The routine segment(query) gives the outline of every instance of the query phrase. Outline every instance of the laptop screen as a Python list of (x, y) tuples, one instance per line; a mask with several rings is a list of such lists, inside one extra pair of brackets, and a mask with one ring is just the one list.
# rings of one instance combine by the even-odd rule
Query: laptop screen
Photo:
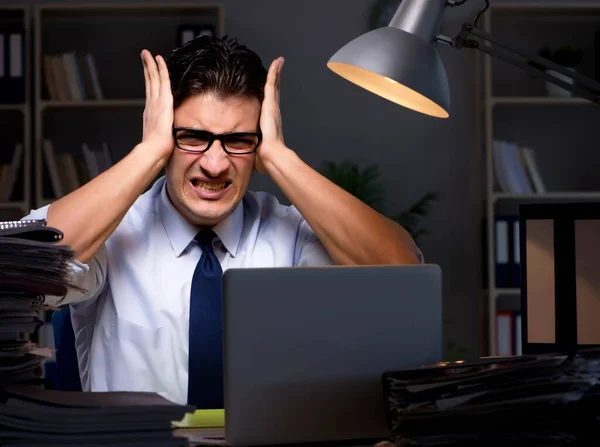
[(600, 345), (600, 203), (538, 203), (523, 205), (519, 208), (520, 234), (522, 329), (523, 354), (563, 351)]

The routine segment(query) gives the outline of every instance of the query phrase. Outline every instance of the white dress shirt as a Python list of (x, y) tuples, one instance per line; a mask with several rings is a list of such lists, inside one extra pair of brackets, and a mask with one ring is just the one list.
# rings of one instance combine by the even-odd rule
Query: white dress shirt
[[(75, 260), (73, 270), (77, 284), (86, 288), (88, 293), (72, 292), (62, 297), (45, 297), (49, 305), (70, 304), (83, 391), (153, 391), (176, 403), (185, 404), (187, 400), (188, 378), (188, 337), (190, 289), (193, 273), (202, 251), (193, 239), (199, 230), (186, 221), (174, 207), (166, 195), (164, 176), (138, 198), (114, 232), (87, 265)], [(228, 268), (305, 266), (334, 264), (332, 260), (305, 220), (294, 206), (282, 206), (273, 195), (249, 191), (231, 215), (213, 229), (220, 240), (214, 246), (224, 272)], [(33, 211), (25, 219), (46, 219), (47, 206)]]

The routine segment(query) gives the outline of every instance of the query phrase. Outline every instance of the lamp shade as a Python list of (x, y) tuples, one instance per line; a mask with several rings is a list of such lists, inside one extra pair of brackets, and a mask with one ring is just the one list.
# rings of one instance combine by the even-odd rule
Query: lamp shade
[(327, 65), (333, 72), (367, 90), (397, 104), (434, 117), (445, 118), (449, 117), (450, 99), (449, 87), (446, 72), (441, 59), (433, 43), (426, 41), (418, 36), (397, 28), (389, 26), (371, 31), (356, 38), (345, 45), (330, 58)]

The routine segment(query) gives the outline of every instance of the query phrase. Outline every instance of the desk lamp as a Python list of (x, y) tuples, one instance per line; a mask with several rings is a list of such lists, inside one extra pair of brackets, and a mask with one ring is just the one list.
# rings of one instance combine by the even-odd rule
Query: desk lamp
[[(395, 103), (433, 117), (449, 118), (450, 94), (446, 72), (436, 47), (438, 42), (457, 49), (472, 48), (512, 64), (541, 79), (546, 80), (596, 104), (600, 104), (600, 83), (590, 79), (542, 57), (530, 55), (512, 46), (495, 39), (489, 34), (476, 26), (481, 15), (489, 6), (489, 1), (485, 0), (485, 6), (477, 15), (472, 23), (464, 23), (457, 37), (451, 38), (438, 34), (446, 7), (456, 7), (464, 4), (468, 0), (403, 0), (394, 15), (388, 26), (365, 33), (346, 44), (331, 57), (327, 65), (335, 73), (369, 91)], [(572, 84), (548, 72), (544, 69), (551, 69), (572, 79)]]

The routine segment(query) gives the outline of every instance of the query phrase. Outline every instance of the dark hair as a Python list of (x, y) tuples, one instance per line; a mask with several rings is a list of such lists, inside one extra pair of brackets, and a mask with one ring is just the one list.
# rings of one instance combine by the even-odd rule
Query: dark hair
[(264, 97), (264, 87), (266, 80), (267, 72), (259, 56), (253, 51), (238, 43), (236, 39), (225, 36), (221, 38), (211, 36), (201, 35), (176, 49), (166, 58), (172, 89), (175, 109), (187, 98), (204, 93), (214, 93), (223, 98), (240, 96), (247, 97), (256, 97), (261, 103)]

